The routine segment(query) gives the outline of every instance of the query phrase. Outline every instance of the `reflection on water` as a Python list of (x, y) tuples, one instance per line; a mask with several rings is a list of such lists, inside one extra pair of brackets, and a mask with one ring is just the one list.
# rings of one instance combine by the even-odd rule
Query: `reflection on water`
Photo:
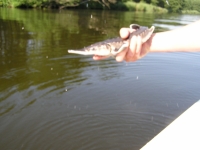
[(199, 89), (200, 85), (198, 84), (200, 65), (199, 61), (200, 53), (185, 53), (151, 54), (139, 61), (134, 63), (118, 63), (113, 59), (109, 59), (102, 61), (93, 61), (91, 57), (70, 54), (66, 53), (68, 49), (74, 49), (83, 47), (108, 38), (118, 36), (118, 32), (121, 27), (134, 23), (140, 24), (148, 26), (155, 25), (157, 31), (171, 30), (199, 19), (199, 16), (179, 15), (158, 15), (116, 11), (72, 10), (52, 11), (30, 10), (6, 9), (0, 8), (0, 104), (0, 132), (1, 138), (0, 145), (1, 149), (86, 149), (138, 149), (145, 144), (192, 104), (199, 99)]

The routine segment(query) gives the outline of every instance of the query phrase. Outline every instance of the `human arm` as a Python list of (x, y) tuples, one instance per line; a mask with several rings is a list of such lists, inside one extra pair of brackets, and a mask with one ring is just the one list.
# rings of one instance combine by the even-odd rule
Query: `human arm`
[[(133, 36), (131, 40), (130, 39), (129, 47), (124, 51), (120, 53), (116, 56), (116, 60), (118, 61), (122, 61), (124, 60), (128, 62), (135, 61), (141, 58), (147, 54), (149, 52), (175, 52), (182, 51), (189, 52), (200, 51), (200, 20), (180, 28), (170, 31), (163, 32), (157, 33), (152, 34), (152, 35), (148, 41), (142, 44), (140, 36)], [(122, 39), (124, 39), (128, 38), (130, 33), (135, 31), (132, 31), (128, 28), (122, 28), (120, 31), (120, 35)], [(104, 59), (97, 56), (92, 57), (96, 60)]]
[(193, 23), (192, 23), (183, 27), (170, 31), (169, 31), (158, 33), (153, 34), (151, 38), (149, 39), (147, 43), (144, 43), (149, 45), (149, 51), (152, 52), (175, 52), (182, 51), (189, 52), (200, 51), (200, 21), (198, 21)]

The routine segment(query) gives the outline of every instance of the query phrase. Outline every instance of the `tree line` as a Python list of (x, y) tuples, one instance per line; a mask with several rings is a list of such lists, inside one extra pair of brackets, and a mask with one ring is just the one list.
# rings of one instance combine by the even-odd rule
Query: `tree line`
[(165, 0), (144, 0), (145, 2), (150, 3), (154, 5), (157, 5), (158, 6), (167, 8), (169, 12), (173, 12), (178, 13), (184, 10), (194, 10), (200, 12), (200, 0), (168, 0), (168, 2)]
[[(139, 3), (140, 2), (145, 2), (145, 3), (160, 7), (168, 9), (169, 12), (179, 13), (184, 10), (194, 10), (200, 12), (200, 0), (120, 0), (123, 2), (131, 1)], [(120, 2), (121, 1), (113, 0), (107, 0), (107, 2), (114, 3)], [(99, 1), (106, 2), (106, 0), (96, 0)]]
[(145, 3), (158, 7), (164, 8), (168, 10), (168, 12), (172, 12), (177, 13), (181, 12), (184, 10), (186, 10), (200, 12), (200, 0), (0, 0), (0, 6), (13, 7), (24, 7), (31, 8), (35, 7), (48, 8), (57, 8), (61, 9), (66, 8), (80, 8), (86, 7), (84, 8), (90, 7), (98, 9), (110, 9), (115, 8), (119, 9), (124, 7), (116, 7), (119, 6), (123, 6), (123, 4), (128, 2), (128, 4), (135, 3)]

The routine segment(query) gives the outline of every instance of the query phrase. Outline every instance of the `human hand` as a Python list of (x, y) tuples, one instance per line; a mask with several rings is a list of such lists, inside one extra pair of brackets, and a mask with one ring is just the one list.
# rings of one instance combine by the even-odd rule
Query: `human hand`
[[(141, 58), (146, 54), (147, 54), (149, 50), (149, 46), (147, 42), (143, 43), (142, 42), (141, 36), (132, 36), (130, 40), (128, 40), (130, 34), (135, 31), (135, 29), (127, 28), (121, 28), (120, 31), (120, 35), (123, 40), (127, 40), (128, 44), (128, 47), (124, 50), (118, 54), (117, 53), (116, 60), (116, 61), (120, 62), (124, 60), (128, 62), (136, 61), (137, 60)], [(94, 60), (101, 60), (106, 58), (108, 57), (103, 56), (99, 56), (95, 55), (93, 57)]]

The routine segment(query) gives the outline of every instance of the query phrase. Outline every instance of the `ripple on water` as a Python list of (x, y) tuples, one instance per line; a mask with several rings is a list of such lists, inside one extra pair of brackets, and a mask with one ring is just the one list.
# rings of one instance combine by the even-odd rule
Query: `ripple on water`
[[(75, 150), (78, 149), (84, 150), (93, 149), (98, 150), (107, 149), (111, 150), (122, 149), (138, 149), (145, 144), (186, 109), (195, 101), (199, 99), (199, 89), (200, 87), (198, 83), (200, 66), (198, 53), (159, 53), (150, 54), (141, 60), (134, 63), (116, 63), (115, 59), (107, 59), (103, 61), (93, 61), (92, 56), (85, 56), (68, 54), (67, 49), (83, 47), (110, 37), (115, 37), (122, 26), (127, 26), (133, 22), (149, 26), (155, 25), (157, 31), (163, 31), (176, 28), (193, 21), (198, 17), (183, 15), (159, 15), (160, 20), (154, 20), (155, 16), (151, 14), (125, 12), (121, 12), (86, 10), (69, 10), (58, 12), (49, 12), (25, 10), (17, 10), (7, 10), (1, 14), (9, 18), (2, 20), (0, 18), (3, 43), (1, 44), (2, 52), (0, 79), (0, 133), (1, 137), (0, 146), (3, 149), (71, 149)], [(19, 17), (13, 17), (15, 12)], [(30, 17), (34, 23), (30, 22)]]

